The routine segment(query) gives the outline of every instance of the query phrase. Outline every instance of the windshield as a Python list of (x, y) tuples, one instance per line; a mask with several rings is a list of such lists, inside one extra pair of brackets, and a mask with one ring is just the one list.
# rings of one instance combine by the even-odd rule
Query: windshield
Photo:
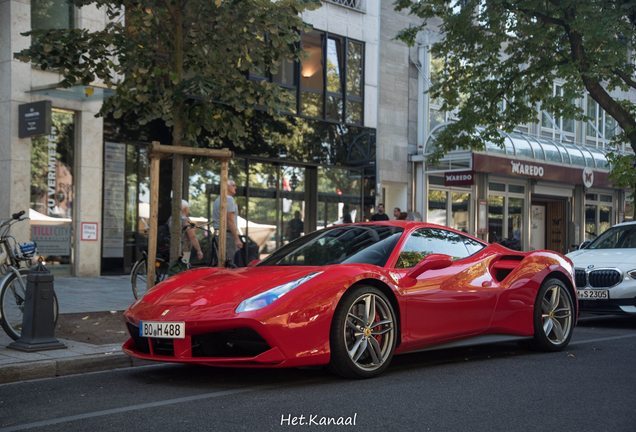
[(360, 263), (384, 266), (405, 229), (400, 227), (377, 225), (350, 225), (325, 229), (313, 232), (290, 243), (279, 249), (256, 265), (259, 266), (322, 266), (336, 264)]
[(628, 248), (636, 248), (636, 225), (628, 225), (624, 226), (617, 226), (609, 229), (602, 234), (589, 245), (586, 249), (605, 249)]

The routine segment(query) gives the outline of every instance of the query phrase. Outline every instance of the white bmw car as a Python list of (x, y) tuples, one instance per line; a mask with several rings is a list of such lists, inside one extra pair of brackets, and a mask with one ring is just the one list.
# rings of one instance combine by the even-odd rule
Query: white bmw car
[(636, 314), (636, 222), (629, 222), (616, 225), (610, 228), (594, 240), (584, 249), (566, 255), (574, 262), (575, 274), (580, 311), (601, 314)]

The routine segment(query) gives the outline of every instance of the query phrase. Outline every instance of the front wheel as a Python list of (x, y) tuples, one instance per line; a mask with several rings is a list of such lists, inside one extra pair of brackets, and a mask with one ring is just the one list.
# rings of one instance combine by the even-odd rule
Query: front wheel
[[(18, 269), (19, 273), (25, 288), (20, 284), (16, 276), (13, 272), (8, 276), (0, 290), (0, 324), (9, 337), (15, 340), (19, 339), (21, 335), (26, 294), (27, 276), (30, 271), (27, 269)], [(55, 293), (53, 297), (54, 309), (54, 326), (57, 321), (58, 315), (58, 302)]]
[(534, 339), (532, 342), (532, 347), (542, 351), (553, 352), (560, 351), (566, 347), (569, 343), (571, 338), (574, 324), (574, 305), (571, 294), (565, 285), (558, 279), (549, 279), (544, 282), (539, 290), (535, 304), (533, 317), (534, 331)]
[[(135, 264), (131, 273), (131, 277), (132, 289), (135, 299), (138, 299), (139, 295), (144, 293), (147, 289), (147, 257), (144, 257)], [(155, 285), (167, 278), (168, 274), (168, 264), (161, 258), (156, 258), (155, 279)]]
[(391, 305), (386, 296), (377, 288), (369, 286), (360, 286), (345, 293), (336, 309), (330, 331), (330, 338), (331, 358), (328, 367), (331, 372), (346, 378), (371, 378), (378, 375), (387, 368), (393, 356), (397, 339), (397, 321)]

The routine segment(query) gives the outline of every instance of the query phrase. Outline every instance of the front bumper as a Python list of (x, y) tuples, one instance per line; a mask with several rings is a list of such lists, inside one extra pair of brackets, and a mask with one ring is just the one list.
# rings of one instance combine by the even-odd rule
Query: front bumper
[[(581, 312), (588, 312), (598, 314), (636, 314), (636, 298), (622, 299), (615, 299), (611, 298), (607, 300), (579, 300), (579, 308)], [(610, 295), (611, 297), (611, 290)]]

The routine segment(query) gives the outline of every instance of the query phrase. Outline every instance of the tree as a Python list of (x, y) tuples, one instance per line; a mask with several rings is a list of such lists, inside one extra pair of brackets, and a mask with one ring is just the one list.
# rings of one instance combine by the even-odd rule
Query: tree
[[(301, 20), (300, 12), (318, 8), (322, 4), (316, 0), (70, 0), (76, 7), (94, 5), (105, 10), (110, 21), (103, 30), (91, 32), (85, 29), (62, 29), (36, 30), (23, 34), (32, 37), (32, 46), (13, 55), (24, 62), (32, 61), (44, 70), (55, 69), (62, 73), (61, 87), (86, 86), (87, 95), (92, 93), (91, 83), (100, 80), (109, 87), (115, 87), (115, 94), (105, 101), (99, 114), (103, 116), (112, 112), (116, 119), (127, 113), (136, 116), (141, 125), (160, 118), (172, 129), (173, 145), (197, 146), (197, 137), (205, 130), (215, 135), (240, 141), (246, 132), (235, 114), (265, 106), (269, 115), (278, 116), (289, 107), (289, 100), (278, 86), (265, 80), (248, 80), (248, 72), (262, 77), (268, 70), (275, 74), (284, 58), (290, 61), (307, 60), (310, 53), (298, 48), (299, 32), (311, 30), (311, 26)], [(180, 220), (183, 157), (175, 155), (173, 161), (172, 220)], [(177, 259), (181, 236), (179, 223), (172, 226), (171, 260)]]
[[(420, 25), (402, 30), (396, 37), (412, 46), (421, 31), (431, 23), (438, 24), (443, 39), (430, 47), (434, 55), (444, 60), (445, 66), (429, 92), (432, 98), (440, 98), (443, 111), (456, 111), (459, 120), (442, 131), (437, 138), (438, 149), (432, 159), (437, 160), (446, 152), (458, 147), (466, 149), (483, 149), (486, 139), (502, 145), (504, 138), (498, 129), (510, 132), (519, 124), (537, 121), (536, 105), (554, 116), (586, 121), (585, 110), (572, 104), (572, 100), (584, 97), (586, 91), (618, 124), (623, 131), (612, 139), (612, 144), (628, 143), (636, 152), (636, 106), (628, 100), (626, 92), (636, 89), (634, 57), (636, 14), (636, 3), (626, 0), (464, 0), (460, 1), (436, 0), (422, 1), (396, 0), (396, 10), (408, 9), (410, 13), (426, 20)], [(615, 153), (611, 157), (616, 186), (635, 185), (636, 169), (629, 166), (635, 159)], [(553, 95), (554, 79), (564, 79), (562, 94)]]

